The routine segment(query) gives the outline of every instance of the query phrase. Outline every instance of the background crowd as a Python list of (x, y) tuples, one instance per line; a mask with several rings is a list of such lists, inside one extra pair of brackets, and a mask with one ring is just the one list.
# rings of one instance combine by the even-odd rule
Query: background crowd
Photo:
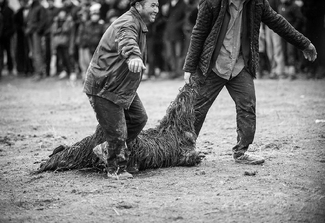
[[(59, 79), (68, 79), (72, 81), (83, 80), (85, 72), (100, 39), (108, 26), (118, 17), (129, 9), (129, 0), (19, 0), (19, 6), (15, 9), (8, 4), (8, 0), (0, 0), (0, 75), (4, 74), (24, 77), (31, 77), (34, 81), (49, 77), (55, 77)], [(310, 39), (318, 51), (318, 59), (312, 63), (303, 58), (303, 54), (287, 43), (262, 23), (260, 29), (260, 68), (257, 77), (274, 79), (285, 78), (295, 79), (299, 77), (320, 79), (325, 77), (325, 1), (315, 0), (269, 0), (271, 7), (283, 16), (298, 30)], [(191, 32), (196, 20), (199, 0), (160, 0), (160, 11), (155, 23), (149, 26), (149, 32), (147, 36), (148, 52), (149, 58), (145, 78), (152, 79), (162, 76), (169, 79), (183, 77), (182, 67), (189, 43)]]

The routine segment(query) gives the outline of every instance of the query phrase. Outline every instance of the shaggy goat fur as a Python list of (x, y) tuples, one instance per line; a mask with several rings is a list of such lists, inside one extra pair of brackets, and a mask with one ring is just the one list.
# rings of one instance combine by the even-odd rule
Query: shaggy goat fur
[[(160, 122), (158, 126), (142, 131), (135, 140), (127, 145), (131, 152), (129, 165), (137, 164), (140, 170), (151, 168), (155, 168), (177, 166), (193, 166), (201, 162), (201, 156), (195, 150), (196, 135), (194, 129), (194, 122), (195, 118), (193, 106), (197, 93), (194, 85), (185, 84), (178, 94), (175, 100), (170, 104), (164, 117)], [(103, 163), (93, 152), (94, 147), (104, 142), (104, 134), (100, 125), (98, 125), (95, 133), (70, 146), (65, 146), (61, 145), (55, 149), (46, 162), (42, 163), (40, 167), (36, 172), (38, 173), (50, 170), (65, 170), (89, 168), (98, 168), (103, 169)]]

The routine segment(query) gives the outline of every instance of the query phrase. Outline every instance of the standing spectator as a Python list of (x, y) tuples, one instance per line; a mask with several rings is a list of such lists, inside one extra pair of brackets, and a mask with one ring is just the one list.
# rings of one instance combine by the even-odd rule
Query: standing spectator
[(85, 73), (89, 65), (89, 63), (91, 59), (91, 57), (88, 45), (89, 36), (92, 36), (91, 30), (88, 34), (87, 24), (89, 24), (90, 16), (89, 7), (83, 7), (79, 12), (79, 17), (80, 21), (76, 37), (76, 43), (78, 46), (78, 56), (81, 75), (83, 81), (85, 77)]
[(33, 66), (35, 70), (35, 80), (39, 80), (45, 76), (44, 50), (42, 44), (42, 38), (46, 30), (47, 17), (47, 13), (45, 8), (40, 4), (39, 0), (30, 0), (29, 5), (29, 10), (27, 18), (27, 22), (26, 33), (28, 36), (29, 44), (31, 51), (33, 62)]
[(68, 15), (66, 9), (62, 8), (59, 13), (57, 17), (54, 21), (52, 29), (53, 36), (53, 40), (52, 42), (54, 51), (56, 51), (58, 63), (60, 64), (60, 70), (59, 79), (64, 79), (68, 77), (73, 81), (76, 79), (76, 75), (74, 71), (74, 67), (72, 63), (73, 59), (70, 57), (72, 56), (71, 49), (71, 38), (73, 30), (73, 24), (72, 17)]
[(18, 74), (19, 75), (23, 75), (27, 77), (32, 74), (34, 70), (33, 67), (33, 62), (31, 57), (30, 56), (30, 50), (28, 42), (28, 37), (26, 34), (26, 21), (28, 13), (28, 8), (26, 0), (20, 0), (19, 2), (21, 7), (18, 10), (14, 16), (14, 21), (16, 29), (16, 33), (17, 39), (15, 49), (16, 63), (16, 67)]
[(118, 16), (121, 16), (123, 14), (127, 11), (128, 11), (129, 8), (130, 0), (116, 0), (114, 6), (113, 4), (113, 9), (117, 12)]
[[(91, 58), (94, 53), (99, 42), (104, 32), (104, 25), (102, 21), (100, 19), (99, 12), (100, 6), (99, 4), (95, 4), (90, 7), (89, 17), (90, 15), (90, 22), (89, 20), (85, 20), (84, 22), (80, 24), (78, 33), (79, 45), (79, 63), (81, 68), (82, 76), (83, 81), (85, 78), (86, 71), (89, 65)], [(85, 19), (87, 15), (84, 15)]]
[(185, 21), (183, 26), (183, 30), (185, 37), (184, 51), (185, 50), (187, 50), (189, 45), (191, 33), (196, 21), (198, 11), (198, 7), (199, 1), (197, 0), (184, 0), (188, 6), (186, 12), (186, 16)]
[(254, 82), (259, 61), (259, 47), (258, 42), (260, 26), (262, 22), (288, 41), (303, 51), (305, 57), (312, 61), (316, 59), (317, 55), (316, 50), (312, 43), (304, 36), (295, 29), (280, 15), (275, 12), (270, 6), (268, 0), (243, 1), (231, 0), (222, 0), (218, 1), (210, 0), (202, 0), (200, 3), (198, 17), (192, 33), (191, 41), (184, 67), (184, 78), (187, 84), (192, 76), (191, 80), (198, 84), (198, 95), (194, 107), (196, 119), (194, 125), (196, 133), (198, 136), (207, 114), (210, 108), (224, 86), (228, 91), (235, 103), (237, 116), (237, 144), (232, 148), (233, 156), (235, 162), (245, 164), (260, 164), (266, 160), (262, 157), (246, 153), (254, 138), (256, 127), (256, 100)]
[(260, 26), (259, 45), (259, 68), (257, 71), (257, 78), (260, 79), (266, 76), (269, 76), (270, 68), (269, 60), (268, 59), (266, 49), (266, 42), (265, 37), (266, 39), (265, 30), (265, 24), (261, 24)]
[(115, 4), (115, 0), (102, 0), (101, 6), (100, 9), (100, 19), (104, 21), (106, 21), (107, 15), (108, 12), (113, 8), (113, 4)]
[[(269, 63), (271, 68), (270, 73), (270, 78), (273, 79), (277, 79), (284, 76), (285, 66), (283, 49), (282, 48), (282, 44), (281, 37), (271, 29), (267, 26), (265, 26), (265, 33), (266, 47), (266, 51)], [(269, 0), (269, 4), (274, 11), (278, 13), (278, 9), (280, 2), (280, 0)]]
[(305, 32), (306, 36), (313, 42), (318, 50), (318, 57), (314, 63), (308, 62), (307, 66), (308, 66), (307, 70), (309, 78), (324, 78), (325, 76), (325, 18), (325, 0), (303, 0), (302, 12), (306, 19)]
[(46, 72), (46, 76), (50, 77), (51, 69), (52, 50), (52, 28), (54, 20), (54, 18), (58, 15), (59, 9), (54, 4), (54, 0), (48, 0), (48, 7), (46, 8), (47, 12), (47, 19), (46, 30), (44, 34), (45, 36), (45, 60)]
[(3, 18), (3, 25), (2, 36), (0, 40), (0, 44), (2, 45), (0, 54), (2, 54), (0, 63), (2, 63), (4, 67), (4, 52), (6, 53), (8, 74), (11, 74), (13, 70), (13, 62), (11, 46), (11, 40), (15, 32), (14, 23), (14, 13), (12, 9), (8, 6), (8, 4), (7, 0), (0, 0), (0, 6)]
[[(78, 46), (76, 43), (76, 38), (80, 22), (80, 18), (79, 18), (78, 14), (81, 8), (90, 6), (92, 0), (82, 0), (81, 4), (80, 5), (78, 1), (72, 0), (62, 0), (64, 10), (66, 11), (68, 17), (72, 19), (72, 26), (70, 34), (69, 52), (71, 68), (74, 71), (69, 75), (70, 79), (70, 80), (75, 81), (77, 78), (77, 73), (75, 73), (79, 71), (79, 53)], [(62, 77), (65, 78), (66, 76)]]
[(100, 16), (99, 12), (100, 6), (98, 3), (93, 5), (90, 8), (90, 20), (87, 25), (88, 27), (88, 44), (91, 57), (94, 54), (99, 42), (101, 38), (104, 33), (104, 25), (103, 21), (100, 20)]
[(155, 55), (148, 58), (148, 69), (146, 70), (148, 77), (148, 79), (153, 79), (159, 76), (162, 70), (164, 70), (165, 66), (165, 59), (163, 55), (164, 47), (164, 43), (163, 38), (160, 38), (164, 35), (165, 25), (165, 20), (161, 13), (158, 13), (156, 17), (155, 23), (152, 23), (148, 25), (148, 29), (149, 31), (147, 35), (147, 39), (148, 53), (150, 55)]
[[(3, 52), (2, 47), (3, 47), (1, 43), (0, 44), (0, 79), (1, 81), (3, 66)], [(3, 19), (2, 10), (0, 7), (0, 39), (2, 38), (3, 28)]]
[[(287, 42), (283, 39), (282, 38), (282, 43), (284, 55), (285, 63), (285, 72), (289, 77), (292, 80), (297, 78), (297, 71), (300, 69), (302, 60), (300, 53), (293, 45)], [(283, 16), (294, 28), (301, 32), (302, 32), (303, 22), (303, 17), (300, 10), (299, 6), (295, 4), (295, 0), (281, 0), (281, 3), (278, 10), (279, 14)]]
[(176, 78), (182, 76), (182, 68), (184, 57), (184, 49), (185, 37), (183, 28), (186, 17), (187, 4), (183, 0), (170, 0), (167, 4), (167, 8), (165, 34), (164, 38), (165, 42), (167, 63), (170, 70), (170, 78)]

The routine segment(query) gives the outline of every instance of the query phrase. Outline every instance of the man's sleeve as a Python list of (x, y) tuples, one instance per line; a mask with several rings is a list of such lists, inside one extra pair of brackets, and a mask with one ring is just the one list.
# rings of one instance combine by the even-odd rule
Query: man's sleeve
[(285, 19), (271, 8), (267, 0), (264, 0), (263, 12), (262, 17), (262, 22), (264, 23), (271, 29), (287, 41), (299, 49), (302, 50), (306, 49), (309, 45), (310, 44), (310, 40), (304, 36), (304, 35), (299, 32)]
[(117, 31), (116, 41), (117, 45), (118, 53), (121, 57), (127, 59), (131, 59), (137, 57), (138, 57), (142, 58), (142, 54), (140, 49), (138, 43), (137, 39), (139, 38), (139, 34), (140, 30), (136, 26), (136, 24), (132, 23), (128, 23), (123, 26)]
[(210, 9), (211, 5), (210, 7), (207, 0), (201, 0), (199, 4), (198, 17), (197, 15), (196, 23), (192, 31), (191, 39), (185, 62), (183, 69), (184, 71), (192, 73), (195, 73), (199, 62), (205, 41), (210, 31), (212, 19), (212, 13)]

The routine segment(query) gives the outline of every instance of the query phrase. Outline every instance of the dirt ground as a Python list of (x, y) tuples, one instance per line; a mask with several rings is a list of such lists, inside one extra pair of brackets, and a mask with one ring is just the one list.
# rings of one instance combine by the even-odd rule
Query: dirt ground
[[(61, 144), (71, 144), (94, 132), (97, 122), (80, 83), (75, 84), (50, 78), (39, 82), (34, 82), (29, 79), (5, 76), (0, 83), (0, 222), (242, 222), (325, 222), (325, 122), (325, 80), (256, 80), (257, 110), (257, 129), (254, 143), (249, 150), (266, 158), (266, 163), (261, 166), (251, 166), (236, 164), (232, 158), (231, 148), (236, 141), (235, 107), (227, 91), (223, 90), (210, 111), (197, 142), (197, 149), (205, 153), (206, 157), (200, 165), (195, 167), (181, 167), (147, 170), (135, 175), (135, 179), (124, 181), (113, 181), (105, 178), (105, 174), (87, 170), (60, 172), (48, 172), (37, 175), (29, 174), (39, 167), (40, 162), (48, 156), (55, 147)], [(154, 127), (164, 115), (167, 108), (183, 84), (182, 80), (158, 80), (143, 81), (138, 91), (147, 111), (149, 118), (146, 128)], [(251, 176), (247, 172), (256, 174)]]

